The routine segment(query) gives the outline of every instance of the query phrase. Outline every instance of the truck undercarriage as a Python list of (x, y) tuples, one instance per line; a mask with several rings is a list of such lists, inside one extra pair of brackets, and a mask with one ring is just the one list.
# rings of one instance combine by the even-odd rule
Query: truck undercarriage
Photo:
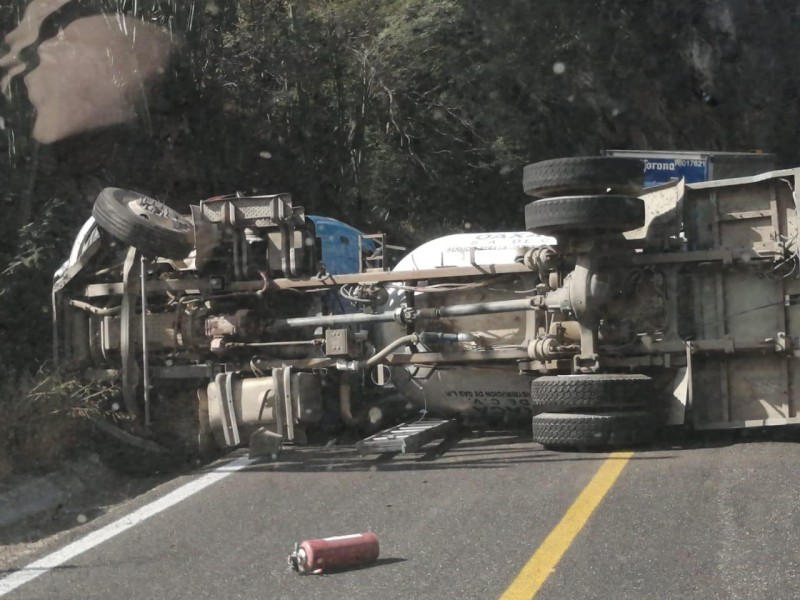
[(97, 198), (93, 220), (79, 234), (69, 260), (56, 275), (53, 293), (55, 352), (61, 366), (89, 381), (104, 381), (114, 388), (100, 421), (121, 440), (147, 447), (198, 454), (241, 446), (298, 444), (325, 427), (347, 427), (366, 435), (422, 410), (424, 418), (460, 419), (465, 422), (532, 423), (534, 439), (549, 446), (602, 447), (646, 443), (665, 425), (718, 429), (798, 423), (795, 400), (798, 304), (798, 220), (794, 191), (798, 170), (775, 171), (745, 178), (686, 184), (680, 180), (645, 190), (640, 159), (598, 157), (546, 161), (525, 167), (523, 190), (535, 199), (525, 207), (526, 231), (450, 236), (421, 246), (390, 270), (384, 270), (386, 246), (380, 236), (361, 236), (351, 249), (359, 266), (348, 273), (330, 270), (313, 221), (285, 195), (253, 197), (227, 196), (203, 201), (185, 216), (135, 192), (108, 188)]

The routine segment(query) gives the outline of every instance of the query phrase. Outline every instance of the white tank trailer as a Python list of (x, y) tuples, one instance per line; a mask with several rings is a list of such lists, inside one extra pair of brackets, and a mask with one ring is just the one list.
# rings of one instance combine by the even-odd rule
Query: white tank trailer
[[(69, 259), (56, 274), (53, 292), (55, 354), (63, 370), (86, 383), (87, 394), (103, 389), (94, 419), (123, 445), (153, 452), (194, 455), (242, 446), (301, 443), (316, 432), (345, 427), (364, 434), (395, 424), (411, 407), (428, 419), (532, 425), (533, 439), (553, 447), (614, 447), (647, 443), (665, 426), (711, 429), (790, 425), (798, 422), (800, 299), (799, 223), (795, 191), (799, 169), (776, 170), (737, 178), (686, 183), (683, 178), (646, 187), (641, 156), (556, 159), (529, 165), (524, 169), (525, 231), (454, 234), (421, 245), (389, 270), (384, 236), (348, 236), (347, 248), (363, 268), (347, 273), (326, 268), (325, 258), (334, 252), (320, 243), (313, 221), (287, 195), (218, 197), (203, 201), (186, 216), (136, 192), (107, 187), (98, 197), (91, 220), (80, 232)], [(327, 219), (326, 243), (337, 240)]]

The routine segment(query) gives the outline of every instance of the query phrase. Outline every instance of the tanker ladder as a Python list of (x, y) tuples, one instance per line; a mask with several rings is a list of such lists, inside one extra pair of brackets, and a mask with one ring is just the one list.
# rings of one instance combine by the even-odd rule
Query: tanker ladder
[(417, 451), (426, 444), (437, 439), (444, 438), (452, 432), (458, 429), (458, 424), (456, 420), (425, 419), (402, 424), (389, 428), (362, 440), (356, 444), (356, 448), (360, 454), (408, 453)]

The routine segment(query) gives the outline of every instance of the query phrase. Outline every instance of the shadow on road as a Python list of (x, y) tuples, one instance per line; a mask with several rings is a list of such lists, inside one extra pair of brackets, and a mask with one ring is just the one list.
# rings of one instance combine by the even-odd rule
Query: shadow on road
[[(261, 472), (288, 472), (295, 473), (425, 471), (460, 469), (504, 469), (521, 465), (553, 465), (562, 470), (565, 464), (592, 461), (599, 464), (609, 456), (608, 451), (555, 451), (546, 449), (532, 441), (527, 431), (462, 431), (455, 435), (429, 445), (417, 453), (360, 456), (352, 445), (325, 447), (320, 446), (286, 447), (276, 461), (266, 460), (258, 461), (238, 474)], [(114, 484), (91, 489), (48, 512), (38, 514), (13, 526), (0, 529), (0, 547), (31, 543), (102, 516), (115, 504), (133, 498), (178, 475), (199, 474), (217, 469), (221, 463), (216, 462), (197, 469), (185, 469), (148, 478), (124, 478), (118, 475), (110, 479)], [(748, 444), (773, 443), (797, 443), (800, 439), (800, 427), (781, 427), (742, 430), (694, 432), (666, 431), (653, 445), (634, 448), (633, 461), (669, 460), (679, 457), (681, 452)], [(0, 575), (12, 571), (1, 569), (10, 563), (0, 560)]]
[[(274, 461), (267, 460), (259, 461), (245, 471), (304, 472), (357, 471), (388, 471), (507, 468), (514, 465), (602, 461), (608, 457), (610, 449), (550, 450), (532, 442), (528, 432), (518, 431), (463, 431), (437, 443), (426, 446), (417, 453), (362, 456), (351, 446), (326, 448), (314, 447), (289, 447)], [(635, 451), (632, 460), (666, 460), (678, 457), (679, 452), (754, 443), (797, 443), (800, 439), (800, 427), (783, 427), (740, 430), (697, 431), (665, 430), (652, 445), (616, 449)]]
[[(302, 472), (313, 473), (328, 472), (389, 471), (469, 469), (499, 469), (528, 464), (539, 464), (587, 461), (601, 462), (608, 456), (607, 452), (586, 453), (550, 451), (531, 441), (527, 435), (516, 432), (483, 432), (479, 437), (465, 434), (429, 445), (417, 453), (362, 456), (352, 447), (314, 448), (293, 447), (285, 449), (275, 461), (267, 460), (259, 461), (242, 472)], [(666, 460), (673, 457), (669, 454), (647, 456), (634, 456), (638, 460)]]
[[(408, 559), (397, 557), (387, 557), (383, 558), (380, 558), (373, 562), (359, 566), (353, 567), (347, 567), (339, 569), (326, 570), (322, 575), (328, 577), (359, 571), (363, 571), (384, 566), (406, 562)], [(309, 574), (312, 576), (315, 574)]]
[(800, 426), (782, 426), (780, 427), (766, 427), (745, 429), (690, 431), (692, 430), (667, 429), (661, 434), (656, 442), (648, 446), (636, 449), (639, 453), (659, 452), (667, 450), (695, 450), (726, 447), (743, 444), (764, 443), (800, 443)]

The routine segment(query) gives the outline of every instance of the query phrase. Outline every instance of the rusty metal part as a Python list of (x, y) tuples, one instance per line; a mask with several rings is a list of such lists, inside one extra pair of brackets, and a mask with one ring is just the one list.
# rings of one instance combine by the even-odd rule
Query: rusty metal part
[[(385, 357), (384, 362), (389, 365), (416, 365), (478, 363), (491, 363), (507, 361), (529, 361), (527, 348), (515, 347), (514, 348), (491, 350), (478, 350), (451, 352), (418, 352), (411, 354), (394, 353)], [(337, 366), (337, 359), (327, 358), (316, 358), (285, 360), (255, 359), (254, 363), (258, 369), (268, 369), (285, 365), (290, 365), (297, 369), (311, 370), (328, 368)]]
[(122, 389), (123, 403), (128, 413), (136, 418), (140, 416), (141, 412), (137, 402), (136, 394), (139, 383), (140, 373), (134, 354), (133, 318), (136, 304), (138, 277), (137, 261), (140, 255), (136, 249), (131, 247), (127, 254), (123, 270), (123, 279), (124, 293), (122, 299), (120, 345), (122, 368)]
[(366, 324), (370, 323), (403, 322), (402, 309), (388, 312), (374, 314), (366, 313), (359, 313), (317, 316), (311, 317), (303, 317), (283, 319), (275, 319), (270, 324), (270, 329), (275, 330), (309, 327), (332, 327), (345, 324)]
[(215, 315), (207, 317), (205, 321), (205, 335), (210, 338), (217, 337), (230, 337), (238, 339), (244, 339), (256, 333), (259, 325), (257, 317), (252, 310), (245, 309), (241, 309), (232, 314)]
[(545, 303), (548, 309), (561, 311), (574, 316), (580, 323), (595, 323), (601, 311), (608, 299), (610, 289), (607, 276), (603, 273), (596, 271), (593, 257), (588, 254), (580, 254), (577, 258), (575, 269), (565, 278), (563, 287), (546, 294)]
[(425, 308), (416, 310), (403, 307), (390, 311), (374, 314), (362, 313), (279, 319), (272, 321), (271, 327), (275, 329), (282, 329), (302, 327), (330, 327), (342, 324), (356, 324), (396, 322), (403, 324), (418, 321), (435, 320), (454, 317), (519, 311), (531, 308), (531, 299), (521, 299), (447, 306), (432, 308)]
[(107, 307), (100, 307), (78, 300), (72, 299), (68, 301), (69, 305), (99, 316), (112, 316), (120, 314), (122, 308), (121, 306)]
[(563, 344), (573, 344), (580, 343), (580, 327), (577, 321), (563, 320), (565, 321), (553, 321), (550, 326), (548, 334), (552, 336), (556, 336)]
[(141, 316), (141, 340), (142, 362), (143, 391), (144, 401), (144, 423), (147, 428), (151, 423), (150, 398), (149, 359), (148, 339), (147, 332), (147, 311), (148, 313), (147, 298), (145, 289), (146, 281), (146, 263), (144, 255), (140, 256)]
[(348, 425), (353, 426), (358, 424), (357, 420), (353, 417), (352, 410), (352, 386), (348, 374), (343, 374), (340, 381), (339, 394), (339, 399), (340, 415), (344, 423)]
[(538, 246), (526, 250), (521, 259), (521, 262), (532, 271), (538, 271), (540, 280), (544, 283), (548, 283), (552, 280), (553, 270), (556, 266), (558, 255), (555, 249), (549, 246)]
[(352, 371), (366, 369), (373, 367), (386, 362), (388, 357), (396, 350), (406, 345), (415, 344), (420, 342), (427, 343), (445, 342), (454, 343), (471, 340), (473, 336), (465, 334), (451, 334), (435, 332), (423, 332), (406, 335), (394, 340), (368, 359), (362, 360), (342, 362), (337, 362), (337, 369)]
[[(359, 274), (329, 275), (322, 277), (312, 277), (299, 279), (277, 278), (268, 280), (268, 291), (292, 289), (307, 289), (336, 287), (347, 284), (367, 284), (385, 282), (410, 282), (422, 280), (444, 279), (518, 273), (531, 273), (530, 268), (520, 263), (513, 263), (485, 266), (451, 267), (413, 271), (370, 272)], [(200, 294), (216, 291), (208, 279), (169, 279), (171, 280), (150, 281), (147, 285), (147, 293), (195, 291)], [(98, 297), (119, 295), (123, 293), (123, 286), (119, 283), (88, 284), (83, 290), (83, 295), (87, 297)], [(265, 281), (261, 280), (230, 283), (230, 292), (258, 292), (263, 290)]]
[(385, 358), (395, 350), (409, 344), (414, 344), (418, 342), (420, 337), (417, 333), (401, 337), (389, 344), (367, 360), (359, 361), (359, 368), (369, 368), (383, 362)]
[(556, 310), (576, 319), (580, 328), (580, 352), (573, 356), (573, 372), (596, 372), (599, 368), (599, 358), (597, 352), (597, 329), (600, 316), (610, 297), (610, 287), (606, 274), (595, 272), (595, 258), (587, 253), (581, 253), (576, 258), (575, 268), (565, 279), (562, 287), (545, 295), (545, 304), (549, 310)]
[(556, 337), (552, 336), (546, 336), (533, 340), (528, 346), (528, 355), (532, 360), (547, 361), (564, 357), (571, 356), (580, 350), (579, 346), (568, 347), (561, 345)]
[(283, 347), (308, 346), (320, 346), (324, 343), (322, 339), (313, 339), (309, 340), (280, 341), (272, 342), (223, 342), (224, 348), (243, 348), (247, 347), (260, 348), (267, 348), (272, 347), (279, 348)]
[(454, 317), (476, 315), (480, 315), (519, 311), (532, 308), (532, 304), (531, 299), (527, 298), (522, 299), (454, 305), (432, 308), (423, 308), (418, 310), (416, 314), (416, 320), (435, 320)]
[[(291, 366), (282, 368), (280, 375), (280, 384), (278, 391), (283, 397), (283, 406), (284, 410), (283, 415), (286, 428), (286, 439), (292, 442), (295, 438), (295, 416), (299, 411), (293, 411), (292, 394)], [(278, 376), (272, 376), (277, 380)]]

